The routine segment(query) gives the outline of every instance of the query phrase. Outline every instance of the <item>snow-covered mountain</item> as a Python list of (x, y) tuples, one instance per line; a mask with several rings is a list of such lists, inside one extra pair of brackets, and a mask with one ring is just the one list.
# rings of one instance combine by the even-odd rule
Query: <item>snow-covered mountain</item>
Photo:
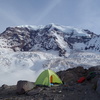
[[(66, 70), (64, 69), (72, 68), (78, 66), (83, 66), (86, 68), (88, 68), (92, 66), (100, 65), (100, 46), (99, 42), (100, 36), (95, 34), (92, 32), (88, 30), (73, 28), (73, 27), (57, 25), (53, 24), (48, 24), (50, 25), (42, 26), (25, 26), (9, 27), (2, 33), (0, 35), (0, 76), (1, 82), (0, 80), (0, 85), (4, 83), (7, 84), (14, 84), (19, 80), (23, 79), (26, 80), (35, 81), (36, 78), (42, 70), (50, 68), (51, 69), (55, 71)], [(13, 81), (8, 81), (11, 80)]]
[(86, 45), (85, 50), (97, 51), (100, 52), (100, 35), (96, 35), (98, 36), (93, 37), (90, 41), (86, 43), (87, 47)]
[[(14, 50), (15, 51), (26, 51), (43, 50), (54, 50), (59, 52), (59, 55), (64, 55), (65, 53), (70, 51), (70, 49), (80, 49), (80, 50), (85, 48), (87, 42), (97, 35), (92, 32), (91, 32), (87, 30), (83, 30), (66, 26), (61, 26), (53, 24), (48, 24), (50, 25), (42, 26), (25, 26), (11, 27), (7, 28), (1, 35), (2, 38), (6, 39), (8, 47)], [(79, 45), (80, 43), (80, 46), (76, 46)]]

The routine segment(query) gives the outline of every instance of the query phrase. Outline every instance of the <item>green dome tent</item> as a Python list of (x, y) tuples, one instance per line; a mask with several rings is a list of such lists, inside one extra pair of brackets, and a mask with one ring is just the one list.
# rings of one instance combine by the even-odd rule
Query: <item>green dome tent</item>
[(57, 84), (63, 84), (61, 80), (56, 73), (49, 69), (44, 71), (38, 76), (38, 77), (35, 83), (37, 85), (43, 86), (41, 85), (46, 86), (51, 86), (51, 85), (56, 83)]

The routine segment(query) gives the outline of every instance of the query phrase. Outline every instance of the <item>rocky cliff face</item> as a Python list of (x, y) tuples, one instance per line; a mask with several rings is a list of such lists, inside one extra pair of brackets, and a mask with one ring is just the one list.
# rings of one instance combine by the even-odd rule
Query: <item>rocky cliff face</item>
[[(89, 43), (94, 37), (98, 37), (99, 36), (88, 30), (83, 30), (70, 27), (65, 26), (61, 26), (53, 24), (48, 24), (50, 25), (43, 26), (39, 27), (41, 26), (36, 27), (32, 26), (23, 26), (13, 27), (9, 27), (1, 34), (0, 35), (1, 39), (6, 39), (6, 42), (9, 48), (13, 49), (15, 51), (25, 51), (42, 50), (54, 50), (59, 51), (59, 55), (63, 55), (67, 52), (68, 52), (73, 49), (73, 50), (78, 48), (79, 49), (85, 49), (85, 50), (89, 49)], [(78, 44), (80, 44), (82, 45), (77, 47)]]
[(89, 50), (98, 51), (100, 52), (100, 35), (99, 35), (97, 36), (96, 36), (92, 38), (91, 39), (91, 40), (86, 43), (87, 47), (86, 45), (85, 50)]

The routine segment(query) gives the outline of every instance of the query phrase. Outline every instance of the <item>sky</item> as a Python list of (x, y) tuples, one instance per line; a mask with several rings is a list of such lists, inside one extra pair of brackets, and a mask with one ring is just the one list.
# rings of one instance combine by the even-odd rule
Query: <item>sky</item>
[(93, 32), (97, 34), (100, 34), (100, 29), (99, 31), (100, 25), (100, 0), (0, 0), (0, 33), (4, 31), (8, 27), (14, 26), (27, 25), (46, 25), (50, 23), (54, 23), (60, 25), (76, 27), (77, 28), (88, 29)]

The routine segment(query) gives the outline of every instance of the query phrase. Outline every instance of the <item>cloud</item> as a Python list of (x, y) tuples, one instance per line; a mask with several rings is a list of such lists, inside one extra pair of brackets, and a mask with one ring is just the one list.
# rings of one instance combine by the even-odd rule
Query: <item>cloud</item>
[(40, 14), (40, 15), (35, 22), (35, 24), (38, 24), (40, 22), (52, 11), (62, 0), (54, 0), (48, 5), (46, 6), (48, 7), (43, 9), (45, 10), (41, 13)]

